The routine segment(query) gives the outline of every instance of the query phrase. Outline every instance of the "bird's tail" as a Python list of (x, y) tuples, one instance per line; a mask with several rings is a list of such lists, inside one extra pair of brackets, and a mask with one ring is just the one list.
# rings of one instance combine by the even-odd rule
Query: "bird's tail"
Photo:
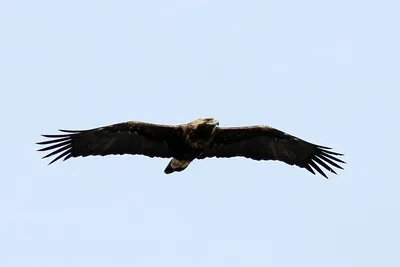
[(191, 162), (192, 161), (184, 161), (178, 160), (174, 158), (173, 157), (165, 169), (164, 172), (165, 174), (169, 174), (175, 172), (180, 172), (187, 168)]

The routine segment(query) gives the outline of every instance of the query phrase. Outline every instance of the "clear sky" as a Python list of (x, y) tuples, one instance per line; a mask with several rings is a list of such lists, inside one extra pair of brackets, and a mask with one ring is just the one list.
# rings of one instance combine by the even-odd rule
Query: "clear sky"
[[(399, 1), (294, 1), (159, 1), (25, 1), (0, 2), (0, 61), (2, 170), (0, 182), (0, 266), (56, 267), (162, 266), (166, 267), (211, 266), (325, 266), (399, 266), (400, 237), (398, 152), (400, 67)], [(39, 135), (57, 133), (57, 129), (85, 129), (131, 120), (179, 125), (204, 116), (214, 117), (224, 126), (266, 124), (318, 144), (333, 147), (335, 151), (345, 153), (346, 169), (328, 180), (302, 169), (276, 162), (259, 162), (242, 159), (212, 159), (195, 162), (184, 172), (168, 176), (162, 173), (169, 160), (132, 156), (97, 157), (73, 159), (48, 166), (35, 142), (43, 140)]]

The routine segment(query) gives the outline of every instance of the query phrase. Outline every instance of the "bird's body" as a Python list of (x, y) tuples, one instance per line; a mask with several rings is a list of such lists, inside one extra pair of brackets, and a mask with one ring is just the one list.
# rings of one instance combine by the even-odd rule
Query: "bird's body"
[(322, 175), (327, 177), (316, 162), (330, 172), (336, 173), (328, 164), (341, 169), (337, 162), (346, 163), (336, 157), (343, 155), (329, 150), (330, 148), (313, 144), (305, 141), (276, 129), (266, 126), (229, 127), (221, 128), (217, 120), (210, 118), (202, 118), (183, 125), (164, 125), (132, 121), (81, 131), (59, 130), (67, 134), (57, 135), (43, 135), (44, 137), (56, 138), (48, 141), (39, 142), (40, 145), (51, 145), (38, 150), (43, 151), (56, 149), (44, 157), (59, 154), (50, 164), (61, 158), (96, 156), (131, 154), (142, 155), (152, 157), (171, 158), (164, 172), (168, 174), (185, 170), (194, 159), (215, 158), (245, 157), (255, 160), (277, 160), (306, 169), (315, 175), (314, 168)]

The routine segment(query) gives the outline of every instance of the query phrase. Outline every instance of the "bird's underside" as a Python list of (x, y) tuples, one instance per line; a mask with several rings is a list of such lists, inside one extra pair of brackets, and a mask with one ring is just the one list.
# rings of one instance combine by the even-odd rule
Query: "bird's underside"
[(328, 178), (321, 168), (336, 174), (334, 168), (343, 169), (339, 164), (346, 163), (337, 157), (344, 154), (332, 152), (331, 148), (310, 143), (294, 136), (268, 126), (220, 127), (217, 120), (210, 118), (202, 118), (183, 125), (166, 125), (132, 121), (86, 130), (75, 131), (67, 130), (59, 130), (65, 134), (53, 135), (42, 135), (50, 140), (40, 142), (36, 144), (47, 145), (38, 151), (54, 150), (42, 158), (58, 155), (49, 164), (61, 159), (66, 160), (72, 157), (100, 156), (129, 154), (134, 155), (142, 155), (150, 157), (170, 158), (171, 159), (164, 171), (167, 174), (184, 171), (194, 159), (242, 157), (259, 161), (277, 160), (291, 165), (306, 169), (315, 175), (315, 170), (323, 176)]

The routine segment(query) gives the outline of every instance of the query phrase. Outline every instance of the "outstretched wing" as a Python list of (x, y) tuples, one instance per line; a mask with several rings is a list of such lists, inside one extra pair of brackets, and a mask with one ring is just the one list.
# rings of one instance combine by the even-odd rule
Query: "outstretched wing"
[(241, 127), (219, 128), (215, 136), (214, 141), (201, 157), (244, 157), (256, 160), (277, 160), (306, 169), (315, 175), (314, 169), (326, 178), (327, 177), (320, 167), (321, 166), (332, 173), (336, 173), (331, 166), (341, 169), (344, 169), (337, 163), (346, 163), (335, 156), (342, 156), (343, 154), (330, 151), (331, 148), (310, 143), (276, 129), (266, 126), (251, 126), (247, 127)]
[(42, 135), (42, 136), (53, 139), (48, 141), (38, 142), (38, 145), (49, 145), (37, 151), (43, 151), (53, 150), (52, 152), (44, 156), (43, 159), (58, 154), (58, 156), (48, 164), (50, 164), (58, 160), (63, 157), (66, 160), (72, 157), (77, 157), (115, 155), (129, 154), (144, 155), (150, 157), (171, 157), (171, 152), (168, 145), (171, 140), (176, 140), (179, 136), (179, 130), (178, 126), (162, 125), (131, 121), (87, 130), (59, 130), (67, 134), (55, 135)]

